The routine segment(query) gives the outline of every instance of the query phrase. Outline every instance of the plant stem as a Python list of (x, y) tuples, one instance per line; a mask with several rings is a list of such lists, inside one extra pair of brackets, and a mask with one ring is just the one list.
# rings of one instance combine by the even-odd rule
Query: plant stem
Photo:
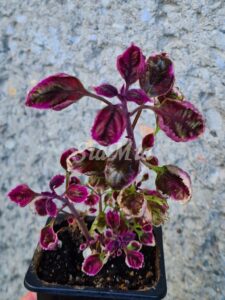
[(156, 108), (152, 106), (146, 105), (142, 105), (138, 107), (131, 112), (130, 111), (130, 116), (132, 116), (137, 112), (142, 111), (144, 109), (149, 109), (153, 111), (156, 111)]
[(142, 109), (138, 111), (132, 124), (132, 128), (134, 129), (137, 123), (142, 112)]
[(70, 210), (72, 214), (75, 218), (83, 234), (87, 241), (91, 240), (91, 236), (90, 235), (87, 227), (84, 221), (80, 216), (78, 212), (74, 206), (68, 199), (58, 195), (54, 195), (54, 197), (60, 200), (65, 204), (67, 205)]
[(112, 105), (113, 104), (104, 98), (98, 95), (92, 93), (88, 91), (87, 92), (87, 96), (94, 98), (103, 102), (108, 105)]

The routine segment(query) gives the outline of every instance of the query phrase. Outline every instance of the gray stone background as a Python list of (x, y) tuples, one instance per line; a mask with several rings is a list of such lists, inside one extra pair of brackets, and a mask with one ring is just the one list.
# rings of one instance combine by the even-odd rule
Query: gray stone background
[[(220, 300), (225, 299), (225, 250), (224, 235), (225, 225), (224, 218), (225, 214), (224, 183), (225, 178), (224, 161), (224, 118), (225, 114), (224, 85), (225, 55), (224, 18), (225, 14), (224, 1), (212, 0), (160, 0), (100, 1), (44, 0), (40, 1), (26, 0), (0, 0), (0, 171), (0, 226), (1, 230), (0, 247), (0, 300), (16, 300), (24, 293), (23, 278), (38, 240), (39, 230), (46, 220), (35, 216), (29, 208), (21, 209), (10, 203), (6, 197), (7, 190), (19, 183), (25, 182), (38, 191), (47, 187), (48, 180), (52, 175), (61, 171), (58, 160), (60, 154), (64, 149), (90, 140), (89, 131), (94, 116), (99, 106), (94, 99), (85, 99), (61, 112), (30, 110), (23, 105), (27, 90), (45, 76), (61, 71), (78, 76), (86, 86), (96, 85), (104, 80), (119, 86), (121, 80), (115, 69), (115, 59), (132, 41), (142, 47), (146, 56), (155, 51), (167, 51), (175, 62), (177, 80), (177, 84), (189, 99), (202, 111), (206, 118), (207, 128), (203, 137), (197, 141), (183, 144), (172, 142), (163, 133), (159, 134), (155, 151), (162, 163), (173, 163), (190, 172), (193, 182), (194, 193), (192, 201), (186, 207), (171, 203), (170, 219), (164, 227), (164, 242), (168, 284), (168, 294), (166, 299), (181, 300), (191, 299)], [(150, 125), (153, 117), (150, 113), (144, 113), (141, 122)]]

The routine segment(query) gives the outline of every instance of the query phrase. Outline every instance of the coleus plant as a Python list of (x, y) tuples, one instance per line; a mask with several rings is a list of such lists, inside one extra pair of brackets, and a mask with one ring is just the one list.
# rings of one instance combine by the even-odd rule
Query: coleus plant
[[(188, 202), (192, 194), (190, 177), (186, 172), (174, 165), (159, 165), (157, 157), (149, 155), (149, 151), (153, 148), (158, 131), (162, 130), (168, 137), (176, 142), (185, 142), (197, 139), (204, 132), (204, 119), (196, 107), (188, 101), (176, 86), (173, 62), (166, 53), (152, 55), (146, 59), (140, 48), (133, 44), (123, 53), (117, 57), (117, 69), (124, 81), (119, 89), (108, 83), (104, 83), (93, 88), (92, 92), (87, 90), (78, 78), (63, 73), (50, 76), (38, 83), (28, 94), (26, 101), (26, 106), (41, 109), (63, 110), (70, 105), (75, 104), (85, 96), (101, 101), (106, 105), (98, 112), (91, 130), (91, 136), (99, 144), (104, 147), (117, 143), (126, 130), (125, 140), (123, 144), (108, 157), (103, 149), (96, 148), (80, 149), (73, 147), (65, 151), (61, 156), (60, 163), (66, 174), (54, 176), (50, 181), (48, 191), (36, 192), (25, 184), (19, 185), (10, 191), (8, 195), (11, 201), (22, 207), (33, 204), (35, 211), (39, 216), (51, 216), (51, 222), (41, 230), (39, 245), (44, 250), (53, 250), (60, 246), (58, 235), (54, 228), (54, 223), (58, 214), (62, 213), (66, 214), (68, 222), (71, 226), (78, 226), (84, 237), (84, 241), (80, 246), (84, 258), (82, 269), (87, 275), (94, 276), (100, 271), (110, 258), (123, 255), (125, 262), (130, 268), (139, 269), (144, 266), (144, 257), (141, 251), (142, 245), (151, 246), (155, 245), (153, 226), (160, 226), (167, 219), (169, 206), (168, 202), (169, 198), (182, 204)], [(155, 131), (145, 136), (139, 148), (136, 144), (134, 130), (143, 109), (155, 112)], [(150, 171), (156, 173), (155, 188), (147, 189), (142, 184), (148, 180)], [(94, 214), (94, 220), (89, 230), (85, 221), (85, 214)], [(78, 203), (83, 203), (86, 208), (85, 213), (77, 208)], [(83, 182), (79, 179), (77, 173), (86, 175), (87, 180)], [(129, 102), (135, 103), (136, 107), (130, 112)], [(140, 173), (143, 167), (148, 171), (141, 177)], [(141, 87), (131, 87), (138, 82)], [(111, 98), (116, 98), (117, 102), (112, 103)]]

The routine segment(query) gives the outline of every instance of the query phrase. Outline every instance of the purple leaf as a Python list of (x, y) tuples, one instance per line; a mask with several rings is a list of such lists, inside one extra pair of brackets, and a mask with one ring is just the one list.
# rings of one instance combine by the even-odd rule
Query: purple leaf
[(119, 240), (109, 240), (106, 244), (106, 249), (108, 252), (113, 253), (118, 250), (121, 246), (121, 245)]
[(140, 251), (142, 247), (142, 244), (135, 240), (132, 240), (132, 242), (131, 240), (127, 246), (127, 249), (130, 250)]
[(112, 229), (107, 228), (104, 233), (104, 234), (107, 239), (111, 239), (113, 237), (113, 233)]
[(92, 194), (88, 195), (88, 196), (86, 200), (85, 199), (85, 204), (89, 206), (94, 206), (99, 202), (100, 198), (97, 194)]
[(153, 100), (149, 98), (147, 94), (141, 89), (132, 89), (128, 90), (128, 91), (126, 95), (126, 99), (129, 101), (134, 102), (139, 105), (145, 104), (147, 102), (153, 102)]
[(142, 228), (144, 232), (152, 232), (153, 228), (151, 224), (149, 223), (145, 223)]
[(140, 85), (143, 90), (151, 97), (155, 97), (163, 95), (169, 92), (169, 91), (173, 86), (175, 77), (174, 76), (174, 70), (172, 61), (169, 59), (166, 53), (162, 53), (157, 55), (151, 56), (148, 58), (146, 67), (140, 79)]
[(139, 77), (141, 72), (144, 70), (145, 64), (145, 58), (142, 53), (141, 49), (133, 44), (128, 48), (127, 48), (123, 54), (118, 56), (117, 61), (117, 68), (121, 75), (124, 79), (128, 85), (132, 84), (137, 81)]
[(49, 185), (51, 190), (53, 190), (59, 187), (63, 184), (65, 180), (65, 176), (63, 175), (57, 175), (53, 177), (50, 181)]
[(54, 203), (52, 199), (48, 199), (48, 201), (46, 203), (46, 210), (48, 215), (52, 217), (56, 217), (58, 212), (56, 204)]
[(177, 142), (184, 142), (191, 141), (196, 139), (204, 132), (205, 126), (203, 118), (199, 111), (191, 103), (186, 101), (182, 101), (166, 100), (161, 104), (159, 108), (154, 108), (154, 109), (158, 116), (158, 124), (160, 128), (165, 132), (168, 137)]
[(111, 98), (117, 96), (118, 94), (118, 93), (117, 89), (113, 86), (109, 84), (101, 84), (100, 86), (94, 87), (95, 92), (99, 95)]
[(150, 156), (146, 158), (146, 162), (154, 166), (158, 166), (159, 164), (158, 158), (155, 156)]
[(120, 225), (120, 216), (118, 212), (119, 211), (108, 211), (106, 214), (106, 221), (107, 225), (113, 229), (115, 229), (119, 227)]
[(69, 184), (80, 184), (81, 182), (79, 178), (75, 176), (71, 176), (69, 182)]
[(104, 108), (98, 113), (94, 122), (94, 124), (91, 131), (93, 139), (97, 141), (100, 145), (107, 146), (115, 143), (119, 140), (123, 133), (126, 127), (126, 119), (123, 111), (121, 105), (109, 105)]
[(9, 196), (10, 200), (14, 202), (21, 207), (24, 207), (30, 203), (38, 194), (31, 190), (28, 185), (24, 184), (22, 184), (17, 186), (8, 193), (8, 198)]
[(67, 158), (73, 153), (77, 151), (79, 151), (75, 148), (70, 148), (66, 150), (62, 153), (60, 160), (60, 163), (62, 167), (66, 170), (67, 170)]
[(157, 189), (161, 191), (162, 193), (167, 195), (173, 199), (178, 201), (182, 203), (184, 203), (190, 200), (192, 195), (191, 182), (190, 176), (184, 171), (181, 169), (175, 166), (171, 165), (167, 165), (163, 167), (163, 171), (159, 172), (156, 178), (156, 185)]
[(154, 136), (155, 135), (151, 133), (151, 134), (146, 135), (143, 139), (142, 142), (142, 146), (143, 150), (148, 150), (153, 147), (155, 138)]
[(113, 152), (109, 157), (106, 164), (105, 171), (105, 177), (108, 184), (114, 189), (120, 189), (125, 187), (129, 185), (135, 178), (138, 175), (139, 171), (139, 160), (136, 159), (136, 156), (132, 148), (131, 143), (127, 143), (127, 144), (123, 146), (119, 149)]
[(40, 245), (43, 250), (55, 250), (58, 244), (58, 237), (56, 233), (54, 232), (53, 227), (49, 226), (46, 226), (41, 230), (40, 241), (39, 240)]
[(167, 99), (172, 100), (183, 101), (185, 97), (184, 96), (179, 89), (180, 88), (174, 87), (168, 92), (168, 93), (162, 96), (158, 97), (159, 102), (162, 103), (163, 101)]
[(76, 102), (84, 96), (87, 95), (87, 92), (80, 81), (75, 77), (68, 75), (69, 74), (59, 73), (61, 74), (56, 74), (46, 78), (37, 84), (28, 94), (26, 101), (26, 106), (41, 109), (46, 109), (61, 110), (72, 104)]
[(141, 236), (139, 238), (140, 242), (144, 245), (149, 246), (155, 246), (155, 240), (153, 232), (143, 232)]
[(75, 184), (70, 184), (68, 188), (66, 194), (68, 198), (72, 201), (76, 203), (80, 203), (86, 200), (88, 195), (88, 191), (86, 187), (81, 185)]
[(144, 261), (144, 257), (142, 253), (138, 251), (131, 250), (127, 250), (126, 253), (126, 257), (125, 261), (128, 267), (135, 269), (141, 269), (143, 266)]
[(104, 264), (103, 265), (103, 261), (101, 257), (101, 254), (93, 254), (89, 256), (83, 261), (82, 267), (82, 271), (86, 274), (90, 276), (95, 276), (102, 268)]
[(89, 176), (95, 175), (98, 176), (103, 176), (107, 157), (104, 151), (100, 149), (94, 148), (88, 148), (90, 149), (86, 149), (83, 151), (78, 151), (73, 153), (68, 157), (67, 161), (68, 171), (76, 171)]
[(142, 193), (138, 192), (128, 188), (121, 191), (117, 199), (117, 201), (120, 207), (125, 214), (130, 217), (134, 217), (138, 218), (143, 216), (147, 206), (144, 196)]

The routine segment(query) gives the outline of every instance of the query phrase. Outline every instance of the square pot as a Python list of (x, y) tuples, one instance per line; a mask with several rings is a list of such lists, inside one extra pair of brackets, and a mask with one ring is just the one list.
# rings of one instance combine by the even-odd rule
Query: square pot
[(156, 300), (164, 298), (167, 292), (166, 279), (164, 260), (163, 246), (162, 235), (162, 231), (161, 227), (156, 227), (158, 228), (154, 228), (154, 233), (156, 242), (159, 252), (159, 278), (158, 282), (155, 287), (150, 289), (146, 291), (137, 291), (133, 290), (127, 291), (95, 288), (85, 287), (74, 287), (67, 285), (53, 284), (47, 283), (39, 279), (35, 270), (34, 263), (34, 257), (26, 274), (24, 282), (25, 287), (29, 290), (37, 293), (37, 300), (76, 300), (80, 299), (87, 300), (95, 300), (99, 299), (104, 300), (147, 300), (154, 299)]

